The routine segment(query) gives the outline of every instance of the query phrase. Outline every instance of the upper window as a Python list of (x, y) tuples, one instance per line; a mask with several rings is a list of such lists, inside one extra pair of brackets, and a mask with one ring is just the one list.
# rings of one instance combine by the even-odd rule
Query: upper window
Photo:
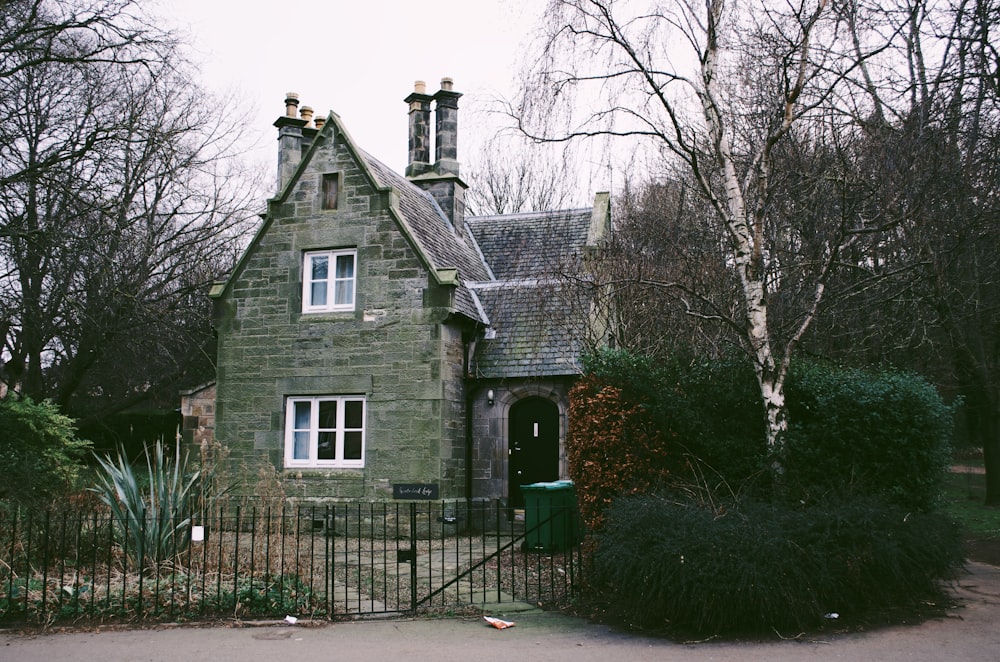
[(364, 466), (365, 428), (365, 399), (360, 396), (322, 396), (318, 397), (296, 397), (288, 398), (286, 410), (285, 467), (318, 467), (351, 468)]
[(321, 208), (324, 210), (336, 210), (338, 207), (338, 197), (340, 189), (340, 178), (339, 173), (330, 173), (322, 175), (322, 193)]
[(330, 251), (307, 252), (304, 259), (303, 272), (303, 312), (308, 313), (314, 312), (345, 311), (353, 310), (355, 305), (356, 267), (356, 250)]

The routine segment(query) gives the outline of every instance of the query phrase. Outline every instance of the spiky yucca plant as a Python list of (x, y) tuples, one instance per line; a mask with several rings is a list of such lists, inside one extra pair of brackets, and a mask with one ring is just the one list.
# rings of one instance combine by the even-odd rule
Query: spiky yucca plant
[(201, 471), (187, 472), (188, 456), (181, 453), (180, 443), (176, 445), (173, 460), (165, 453), (162, 441), (157, 441), (151, 455), (147, 447), (145, 454), (148, 488), (143, 488), (143, 483), (120, 447), (116, 458), (95, 456), (100, 466), (97, 486), (91, 489), (111, 510), (119, 542), (123, 547), (127, 559), (133, 567), (148, 567), (182, 552), (186, 549), (190, 539), (188, 533), (191, 520), (191, 511), (199, 494), (197, 487)]

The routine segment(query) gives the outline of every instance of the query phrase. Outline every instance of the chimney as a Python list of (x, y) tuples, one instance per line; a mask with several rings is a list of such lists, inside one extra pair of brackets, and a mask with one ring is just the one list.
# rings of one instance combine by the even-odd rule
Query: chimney
[[(415, 184), (432, 195), (459, 235), (464, 234), (465, 194), (467, 186), (459, 177), (459, 164), (457, 158), (457, 121), (458, 99), (462, 94), (453, 91), (453, 82), (451, 78), (442, 78), (440, 90), (432, 96), (425, 94), (425, 83), (418, 81), (414, 92), (404, 100), (410, 104), (409, 137), (409, 163), (405, 174)], [(435, 101), (435, 164), (430, 165), (430, 145), (429, 126), (431, 101)]]
[(403, 100), (409, 105), (409, 122), (408, 163), (405, 173), (407, 177), (414, 177), (423, 174), (431, 169), (430, 162), (430, 102), (434, 98), (426, 94), (426, 85), (424, 81), (415, 81), (414, 91)]
[(285, 113), (274, 122), (274, 126), (278, 128), (278, 191), (280, 192), (290, 179), (301, 160), (302, 153), (303, 129), (308, 124), (307, 119), (296, 117), (299, 101), (298, 93), (290, 92), (286, 94)]
[(453, 79), (445, 77), (441, 81), (441, 88), (433, 97), (436, 103), (435, 112), (435, 124), (436, 138), (434, 170), (439, 174), (459, 175), (459, 164), (457, 158), (458, 119), (458, 99), (463, 95), (453, 91)]

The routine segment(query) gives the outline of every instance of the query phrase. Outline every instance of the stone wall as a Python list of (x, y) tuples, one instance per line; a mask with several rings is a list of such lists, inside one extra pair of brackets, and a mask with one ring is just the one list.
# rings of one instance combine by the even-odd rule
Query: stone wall
[(182, 437), (184, 443), (197, 458), (200, 449), (210, 447), (214, 439), (215, 421), (215, 405), (216, 391), (215, 384), (211, 383), (197, 388), (181, 392)]
[[(456, 459), (464, 449), (464, 417), (459, 414), (465, 396), (461, 380), (463, 351), (461, 334), (448, 323), (451, 287), (435, 285), (390, 213), (391, 192), (376, 190), (343, 141), (337, 137), (318, 146), (309, 167), (284, 201), (272, 202), (265, 231), (259, 235), (217, 308), (218, 354), (217, 440), (228, 448), (233, 465), (251, 474), (260, 463), (270, 463), (283, 472), (286, 494), (301, 501), (347, 498), (390, 498), (393, 482), (440, 482), (442, 497), (463, 496), (464, 475)], [(365, 394), (367, 403), (365, 467), (361, 469), (283, 469), (285, 400), (287, 396)], [(355, 311), (302, 315), (302, 261), (305, 250), (358, 248)], [(337, 211), (321, 210), (322, 174), (341, 173)]]

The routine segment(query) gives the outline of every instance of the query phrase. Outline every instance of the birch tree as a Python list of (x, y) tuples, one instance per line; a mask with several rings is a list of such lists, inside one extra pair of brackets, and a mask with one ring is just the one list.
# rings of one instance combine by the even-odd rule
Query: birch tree
[[(892, 33), (848, 31), (849, 19), (864, 26), (864, 15), (827, 0), (752, 3), (724, 0), (650, 2), (619, 0), (554, 0), (549, 4), (543, 41), (523, 94), (509, 109), (521, 129), (536, 140), (566, 141), (610, 136), (628, 145), (653, 145), (676, 168), (710, 210), (705, 225), (715, 231), (724, 267), (733, 275), (735, 300), (724, 306), (703, 292), (690, 292), (688, 314), (729, 328), (753, 362), (766, 419), (766, 438), (772, 450), (779, 450), (787, 425), (783, 388), (793, 353), (821, 309), (832, 274), (842, 265), (841, 257), (863, 238), (885, 230), (881, 221), (855, 209), (829, 216), (822, 227), (790, 226), (786, 222), (796, 208), (809, 209), (809, 197), (776, 203), (777, 182), (784, 178), (783, 157), (798, 146), (837, 145), (857, 117), (869, 115), (872, 107), (855, 93), (864, 82), (859, 63), (880, 60)], [(868, 262), (851, 258), (851, 268), (873, 269)], [(780, 295), (791, 288), (798, 294), (793, 301), (780, 301)], [(781, 326), (775, 324), (775, 306), (783, 306)], [(681, 283), (663, 282), (663, 289), (680, 288)]]

